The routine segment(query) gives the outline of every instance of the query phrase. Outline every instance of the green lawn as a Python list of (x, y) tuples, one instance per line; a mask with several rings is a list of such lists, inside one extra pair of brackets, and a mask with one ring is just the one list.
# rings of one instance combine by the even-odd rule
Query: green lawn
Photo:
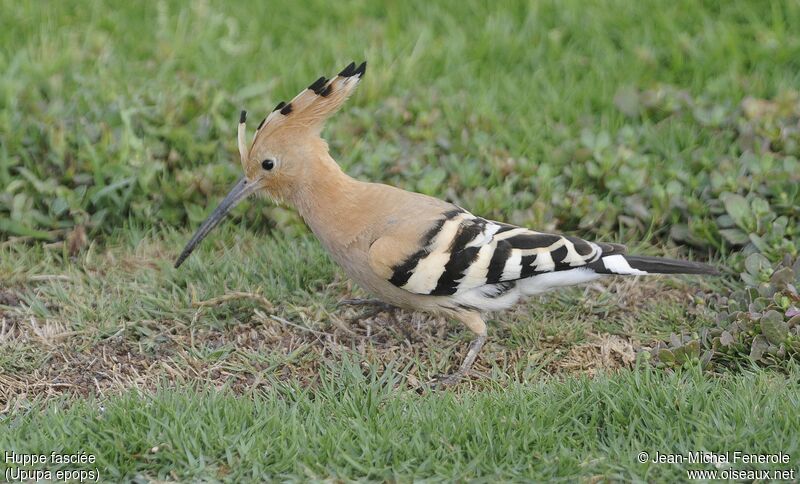
[[(638, 463), (638, 453), (744, 450), (750, 453), (775, 453), (779, 449), (794, 457), (799, 451), (800, 422), (790, 410), (800, 403), (800, 395), (780, 377), (760, 372), (711, 379), (694, 370), (671, 375), (646, 369), (609, 377), (569, 378), (561, 382), (517, 384), (475, 393), (430, 393), (423, 395), (395, 390), (403, 370), (395, 367), (383, 372), (374, 366), (366, 377), (359, 363), (346, 358), (337, 369), (322, 369), (318, 387), (311, 391), (295, 383), (274, 383), (267, 390), (236, 396), (213, 389), (160, 390), (144, 396), (132, 392), (103, 405), (94, 400), (74, 404), (65, 412), (52, 408), (14, 417), (0, 439), (0, 446), (26, 452), (89, 453), (97, 457), (96, 466), (71, 466), (100, 469), (101, 477), (113, 481), (136, 476), (148, 479), (212, 480), (311, 479), (329, 478), (409, 481), (414, 478), (494, 481), (562, 478), (656, 481), (686, 479), (686, 470), (714, 466)], [(745, 466), (754, 469), (797, 468), (793, 466), (765, 465)], [(796, 380), (800, 375), (794, 370), (790, 376)]]
[[(791, 351), (800, 336), (796, 287), (771, 274), (775, 264), (792, 265), (800, 252), (800, 3), (776, 1), (428, 2), (255, 2), (233, 6), (224, 2), (0, 2), (0, 244), (0, 453), (86, 452), (96, 456), (100, 476), (107, 480), (367, 480), (656, 480), (684, 478), (689, 465), (637, 463), (638, 452), (737, 451), (791, 454), (789, 465), (739, 466), (748, 469), (798, 469), (798, 370)], [(723, 278), (618, 279), (548, 295), (490, 318), (489, 340), (470, 379), (447, 391), (430, 391), (430, 379), (457, 368), (470, 337), (454, 322), (405, 313), (397, 322), (381, 316), (357, 320), (355, 310), (336, 307), (338, 300), (366, 295), (333, 264), (293, 210), (257, 198), (245, 204), (177, 271), (171, 265), (187, 239), (240, 174), (235, 137), (239, 109), (247, 109), (255, 121), (319, 77), (366, 58), (370, 66), (356, 94), (324, 130), (334, 156), (351, 175), (449, 199), (479, 215), (546, 230), (629, 244), (632, 251), (709, 261), (722, 269)], [(655, 361), (649, 350), (675, 333), (713, 345), (705, 331), (728, 319), (747, 320), (730, 352), (715, 342), (711, 363)], [(747, 357), (760, 338), (768, 358)]]

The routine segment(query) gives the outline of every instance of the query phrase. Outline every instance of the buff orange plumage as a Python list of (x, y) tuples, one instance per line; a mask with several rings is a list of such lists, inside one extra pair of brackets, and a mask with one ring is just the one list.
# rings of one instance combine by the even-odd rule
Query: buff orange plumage
[(628, 255), (623, 245), (591, 242), (574, 237), (543, 233), (478, 217), (448, 202), (381, 184), (363, 182), (347, 176), (329, 154), (327, 144), (319, 135), (325, 120), (338, 110), (355, 89), (365, 72), (366, 62), (358, 66), (353, 62), (332, 79), (321, 77), (288, 103), (280, 103), (260, 124), (249, 147), (246, 142), (245, 112), (241, 116), (237, 137), (244, 176), (198, 230), (174, 264), (178, 268), (198, 243), (221, 221), (231, 208), (255, 191), (295, 207), (330, 255), (355, 282), (391, 306), (446, 315), (464, 323), (476, 335), (458, 372), (441, 379), (443, 385), (456, 382), (468, 372), (486, 339), (485, 312), (507, 309), (523, 297), (561, 287), (587, 282), (607, 275), (686, 274), (717, 274), (715, 268), (701, 263)]

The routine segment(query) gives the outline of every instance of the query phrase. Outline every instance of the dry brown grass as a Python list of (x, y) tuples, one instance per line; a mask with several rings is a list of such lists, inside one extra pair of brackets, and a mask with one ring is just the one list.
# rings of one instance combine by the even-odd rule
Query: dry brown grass
[[(346, 353), (368, 364), (401, 369), (407, 386), (418, 389), (437, 374), (454, 370), (469, 338), (460, 326), (440, 318), (401, 312), (395, 317), (382, 313), (364, 318), (359, 317), (364, 308), (327, 309), (316, 306), (294, 309), (292, 316), (261, 294), (231, 290), (202, 301), (191, 291), (192, 320), (168, 319), (130, 322), (153, 336), (136, 340), (126, 326), (111, 335), (96, 340), (71, 329), (70, 322), (37, 318), (16, 287), (0, 290), (0, 346), (30, 360), (0, 367), (0, 411), (8, 411), (30, 400), (63, 396), (82, 397), (93, 395), (104, 397), (132, 388), (148, 391), (161, 384), (182, 385), (194, 383), (216, 387), (229, 387), (240, 393), (269, 387), (271, 381), (293, 379), (304, 385), (315, 385), (320, 366), (334, 363)], [(664, 279), (618, 280), (593, 285), (571, 298), (577, 306), (554, 305), (546, 299), (515, 308), (490, 332), (491, 339), (474, 367), (473, 376), (463, 386), (474, 387), (573, 374), (593, 374), (629, 368), (635, 363), (637, 350), (652, 339), (642, 338), (633, 330), (635, 315), (646, 314), (651, 318), (655, 304), (683, 305), (687, 311), (690, 298), (685, 287), (670, 287)], [(206, 321), (211, 311), (232, 310), (242, 323), (216, 327)], [(528, 328), (536, 337), (530, 345), (514, 336), (519, 327)], [(601, 321), (618, 328), (617, 335), (594, 327)], [(546, 317), (541, 323), (531, 316), (545, 307)], [(558, 319), (573, 320), (561, 328), (553, 325)]]

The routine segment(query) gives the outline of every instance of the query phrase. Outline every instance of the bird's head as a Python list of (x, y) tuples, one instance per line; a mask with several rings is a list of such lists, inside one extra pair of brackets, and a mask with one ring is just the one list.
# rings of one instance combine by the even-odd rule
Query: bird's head
[(186, 246), (174, 264), (177, 269), (194, 249), (224, 218), (238, 203), (254, 193), (262, 193), (276, 200), (290, 199), (299, 188), (308, 184), (308, 179), (314, 176), (322, 157), (327, 155), (327, 145), (320, 135), (325, 120), (337, 111), (357, 86), (366, 69), (366, 62), (356, 67), (353, 62), (332, 79), (320, 78), (287, 103), (281, 102), (259, 125), (249, 148), (246, 139), (246, 111), (241, 112), (238, 129), (238, 146), (244, 175), (235, 185), (219, 205), (203, 223)]

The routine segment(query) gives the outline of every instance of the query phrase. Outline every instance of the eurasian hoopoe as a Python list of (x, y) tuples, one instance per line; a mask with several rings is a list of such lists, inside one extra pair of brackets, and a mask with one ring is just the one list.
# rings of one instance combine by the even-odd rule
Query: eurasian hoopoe
[(235, 205), (252, 193), (262, 193), (295, 207), (328, 252), (354, 281), (389, 305), (448, 316), (462, 322), (476, 335), (458, 371), (440, 380), (444, 385), (456, 382), (469, 370), (488, 336), (483, 313), (508, 309), (524, 296), (542, 293), (551, 289), (583, 283), (608, 275), (682, 274), (717, 274), (710, 265), (660, 258), (627, 255), (624, 245), (590, 242), (574, 237), (539, 232), (478, 217), (451, 203), (390, 186), (356, 180), (344, 173), (329, 154), (327, 143), (319, 136), (325, 120), (340, 108), (358, 84), (365, 71), (366, 62), (356, 67), (353, 62), (331, 80), (321, 77), (288, 103), (281, 102), (259, 125), (248, 149), (245, 137), (246, 112), (242, 111), (238, 131), (238, 145), (244, 175), (191, 239), (175, 263), (176, 269)]

